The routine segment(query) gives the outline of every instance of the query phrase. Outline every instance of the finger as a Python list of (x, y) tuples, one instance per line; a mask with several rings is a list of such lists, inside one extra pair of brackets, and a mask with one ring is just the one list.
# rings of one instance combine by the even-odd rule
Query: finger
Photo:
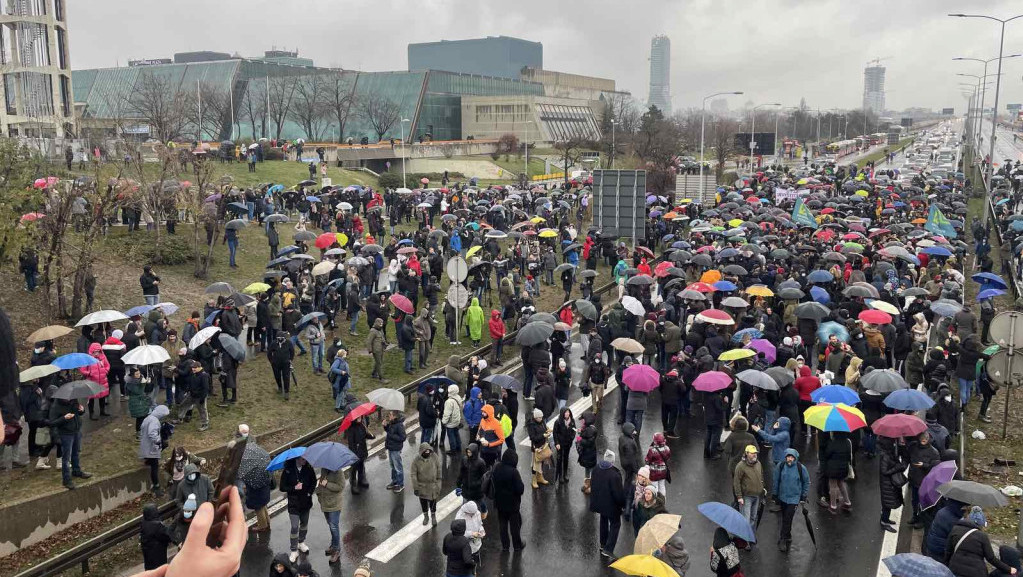
[[(228, 524), (228, 517), (230, 509), (230, 505), (227, 501), (218, 505), (216, 509), (215, 519), (210, 531), (210, 537), (216, 539), (215, 547), (220, 547), (223, 543), (226, 537), (226, 531)], [(210, 545), (209, 540), (206, 544)]]
[(131, 577), (164, 577), (169, 566), (170, 565), (165, 564), (155, 569), (146, 571), (134, 575)]
[(236, 487), (232, 486), (230, 489), (230, 509), (228, 513), (228, 517), (229, 521), (222, 549), (232, 555), (240, 556), (244, 548), (248, 532), (243, 509), (239, 493)]
[(209, 503), (203, 503), (196, 512), (191, 523), (183, 545), (181, 550), (191, 550), (200, 551), (204, 546), (213, 520), (214, 514), (213, 506)]

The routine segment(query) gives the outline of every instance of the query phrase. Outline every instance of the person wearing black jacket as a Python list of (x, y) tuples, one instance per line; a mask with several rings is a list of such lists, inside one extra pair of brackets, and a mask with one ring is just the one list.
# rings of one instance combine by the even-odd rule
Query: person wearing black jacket
[(221, 314), (219, 316), (219, 326), (223, 332), (239, 339), (242, 330), (242, 324), (235, 306), (234, 299), (229, 297), (225, 301)]
[(382, 425), (386, 433), (385, 442), (385, 448), (388, 454), (391, 471), (391, 482), (386, 488), (400, 494), (404, 488), (404, 473), (401, 453), (407, 438), (402, 413), (393, 410), (390, 416)]
[(486, 512), (484, 501), (483, 483), (483, 476), (487, 469), (486, 464), (479, 455), (479, 446), (475, 442), (469, 444), (465, 451), (465, 458), (462, 463), (456, 485), (457, 491), (464, 501), (474, 500), (480, 508), (480, 512)]
[(924, 478), (934, 466), (940, 462), (940, 456), (938, 451), (931, 443), (930, 434), (925, 431), (909, 444), (908, 451), (908, 459), (909, 467), (908, 478), (911, 489), (913, 516), (910, 523), (914, 525), (921, 525), (920, 519), (919, 488)]
[(682, 384), (677, 370), (672, 369), (662, 376), (660, 380), (661, 404), (661, 412), (662, 430), (666, 438), (679, 438), (675, 431), (679, 412), (681, 389)]
[(298, 553), (308, 553), (309, 549), (305, 542), (308, 529), (309, 514), (313, 504), (312, 496), (317, 486), (317, 479), (314, 469), (302, 457), (286, 461), (280, 480), (280, 488), (287, 496), (287, 505), (290, 524), (290, 559), (293, 564), (298, 559)]
[(466, 523), (464, 519), (457, 519), (451, 522), (451, 533), (445, 536), (442, 545), (442, 551), (447, 558), (445, 572), (446, 577), (472, 577), (475, 573), (475, 567), (469, 539), (465, 536), (466, 528)]
[(719, 392), (705, 394), (704, 399), (706, 435), (704, 449), (704, 459), (713, 459), (720, 458), (719, 442), (725, 419), (725, 405), (721, 392)]
[(626, 510), (627, 519), (631, 513), (632, 499), (634, 488), (635, 476), (644, 463), (643, 454), (638, 443), (638, 434), (633, 423), (626, 422), (622, 426), (618, 442), (618, 453), (622, 469), (623, 487), (627, 496), (628, 506)]
[(427, 385), (423, 393), (419, 394), (417, 402), (417, 409), (419, 417), (419, 423), (421, 430), (420, 443), (433, 443), (438, 417), (437, 405), (434, 401), (435, 393), (432, 385)]
[(569, 459), (573, 441), (574, 441), (577, 433), (575, 420), (570, 409), (566, 407), (561, 409), (559, 416), (556, 420), (553, 427), (553, 440), (555, 445), (556, 455), (556, 478), (560, 483), (564, 484), (568, 482), (569, 465)]
[(534, 394), (534, 407), (542, 412), (544, 421), (552, 417), (557, 409), (557, 402), (555, 395), (553, 378), (549, 371), (546, 367), (542, 367), (536, 371), (535, 379), (536, 387)]
[(268, 296), (264, 293), (257, 296), (256, 313), (256, 341), (250, 344), (254, 345), (258, 342), (260, 348), (260, 352), (264, 352), (268, 347), (269, 328), (271, 323), (270, 319), (268, 303)]
[(143, 509), (143, 518), (140, 531), (140, 544), (142, 552), (145, 570), (150, 571), (168, 563), (167, 547), (173, 540), (169, 528), (161, 521), (157, 504), (152, 502), (146, 504)]
[(368, 457), (368, 451), (367, 440), (374, 438), (365, 425), (364, 419), (355, 419), (345, 433), (345, 441), (350, 450), (360, 459), (351, 466), (351, 490), (353, 495), (360, 495), (360, 489), (368, 488), (369, 484), (366, 480), (365, 461)]
[(85, 411), (84, 407), (76, 400), (54, 399), (51, 405), (47, 424), (58, 437), (61, 450), (63, 487), (72, 490), (76, 488), (72, 481), (72, 477), (88, 478), (93, 475), (82, 470), (79, 461), (82, 439), (81, 429), (82, 423), (81, 417)]
[(284, 395), (285, 400), (289, 399), (291, 380), (291, 365), (295, 355), (294, 348), (291, 343), (288, 333), (283, 331), (276, 336), (267, 349), (267, 355), (271, 365), (279, 393)]
[(614, 466), (615, 460), (615, 455), (611, 450), (606, 450), (602, 459), (592, 473), (591, 480), (590, 511), (599, 515), (599, 536), (602, 555), (609, 558), (613, 556), (621, 525), (621, 516), (627, 502), (621, 472)]
[(509, 544), (514, 547), (516, 551), (521, 551), (525, 546), (521, 537), (522, 518), (520, 512), (521, 497), (524, 492), (524, 484), (520, 474), (517, 470), (518, 456), (514, 451), (509, 450), (503, 453), (499, 462), (493, 470), (491, 481), (493, 488), (493, 501), (498, 513), (502, 551), (509, 551)]
[(140, 278), (140, 283), (145, 301), (147, 305), (156, 305), (159, 301), (159, 289), (160, 277), (153, 273), (151, 265), (145, 265), (143, 273)]

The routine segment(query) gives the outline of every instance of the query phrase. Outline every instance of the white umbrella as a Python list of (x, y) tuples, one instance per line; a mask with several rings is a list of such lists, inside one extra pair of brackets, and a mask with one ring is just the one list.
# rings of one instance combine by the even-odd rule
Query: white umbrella
[(319, 276), (328, 274), (337, 267), (337, 263), (332, 262), (328, 261), (324, 261), (317, 264), (313, 267), (312, 272), (313, 276)]
[(100, 324), (122, 320), (126, 320), (129, 318), (120, 311), (112, 310), (101, 310), (85, 315), (75, 326), (77, 327)]
[(154, 308), (159, 308), (164, 314), (168, 316), (173, 314), (178, 311), (180, 307), (174, 303), (170, 302), (162, 302), (157, 304)]
[(60, 367), (50, 364), (33, 366), (21, 372), (19, 376), (19, 381), (23, 383), (42, 378), (56, 373), (60, 371)]
[(379, 388), (368, 392), (367, 397), (370, 402), (375, 404), (382, 409), (398, 411), (404, 411), (405, 407), (405, 396), (399, 391), (394, 389), (384, 388)]
[(336, 207), (341, 210), (348, 211), (349, 211), (353, 209), (353, 207), (350, 203), (346, 202), (341, 202), (336, 205)]
[(641, 302), (637, 299), (631, 296), (625, 295), (622, 299), (622, 304), (625, 309), (636, 316), (645, 316), (645, 310)]
[(122, 357), (122, 360), (125, 365), (148, 366), (147, 365), (161, 364), (170, 360), (169, 354), (163, 347), (156, 345), (142, 345), (131, 350)]
[(190, 340), (188, 344), (188, 348), (193, 350), (207, 341), (221, 330), (219, 327), (214, 327), (210, 326), (202, 329), (195, 334)]

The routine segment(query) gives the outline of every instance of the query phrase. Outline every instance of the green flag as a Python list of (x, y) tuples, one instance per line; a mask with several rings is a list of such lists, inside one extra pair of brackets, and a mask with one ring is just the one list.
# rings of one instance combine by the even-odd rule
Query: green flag
[(935, 204), (931, 204), (927, 221), (924, 226), (925, 229), (935, 234), (938, 234), (948, 239), (953, 239), (957, 237), (957, 233), (949, 220)]
[(818, 224), (809, 208), (806, 206), (801, 197), (798, 197), (796, 201), (791, 217), (791, 218), (797, 225), (810, 227), (814, 229), (818, 229)]

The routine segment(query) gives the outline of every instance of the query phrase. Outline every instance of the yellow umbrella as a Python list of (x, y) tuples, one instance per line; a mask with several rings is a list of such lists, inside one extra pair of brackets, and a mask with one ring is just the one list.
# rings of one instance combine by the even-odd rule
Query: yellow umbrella
[(635, 554), (622, 557), (609, 566), (628, 575), (633, 575), (643, 577), (679, 577), (678, 573), (665, 563), (656, 558), (651, 555), (639, 555)]
[(470, 258), (474, 255), (478, 253), (482, 248), (482, 246), (481, 245), (477, 245), (468, 249), (466, 253), (466, 258)]
[(634, 546), (634, 552), (639, 555), (651, 554), (656, 549), (661, 547), (677, 532), (682, 519), (682, 515), (660, 514), (653, 517), (643, 525), (636, 538)]
[(764, 285), (753, 285), (748, 288), (746, 292), (751, 296), (770, 297), (774, 296), (774, 293), (771, 289)]
[(529, 220), (535, 224), (545, 223), (547, 221), (543, 217), (535, 216)]
[(897, 307), (887, 302), (874, 299), (867, 305), (871, 308), (882, 311), (891, 315), (898, 315), (899, 311)]
[(557, 231), (549, 229), (550, 230), (546, 230), (542, 231), (537, 235), (541, 238), (555, 238), (558, 236)]
[(689, 198), (684, 198), (679, 200), (678, 199), (678, 204), (688, 204), (693, 202), (693, 200)]
[(854, 194), (858, 196), (865, 197), (869, 196), (869, 195), (868, 191), (864, 190), (856, 190)]
[(720, 354), (718, 358), (719, 361), (733, 361), (752, 357), (756, 355), (755, 351), (751, 349), (739, 348), (741, 349), (731, 349)]
[(343, 247), (347, 245), (348, 241), (348, 236), (344, 233), (337, 233), (336, 236), (338, 244)]
[(268, 284), (260, 282), (254, 282), (243, 289), (243, 294), (256, 294), (265, 292), (271, 288)]
[(728, 221), (728, 225), (733, 228), (738, 227), (744, 223), (745, 222), (741, 219), (736, 218)]

